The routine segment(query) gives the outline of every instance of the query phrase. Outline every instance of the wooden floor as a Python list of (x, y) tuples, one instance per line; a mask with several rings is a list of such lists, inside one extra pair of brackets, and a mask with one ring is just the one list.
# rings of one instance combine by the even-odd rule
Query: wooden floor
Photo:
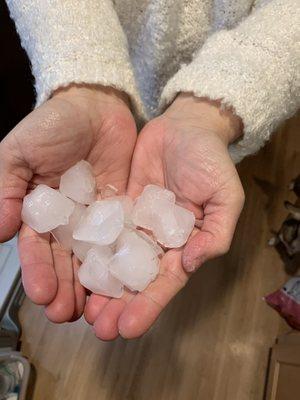
[(42, 308), (32, 305), (27, 299), (21, 309), (21, 319), (23, 327), (22, 350), (36, 368), (35, 390), (30, 400), (225, 400), (262, 400), (268, 359), (268, 352), (278, 334), (290, 330), (274, 311), (267, 306), (262, 299), (264, 295), (278, 288), (286, 279), (280, 259), (275, 250), (266, 246), (272, 229), (278, 229), (286, 214), (282, 202), (287, 198), (293, 201), (294, 197), (287, 189), (288, 182), (300, 172), (300, 118), (293, 118), (257, 156), (244, 160), (239, 169), (247, 197), (246, 205), (239, 223), (232, 249), (228, 255), (204, 266), (169, 306), (151, 331), (142, 339), (130, 341), (119, 339), (111, 343), (99, 342), (82, 319), (74, 324), (55, 325), (48, 322), (44, 316)]

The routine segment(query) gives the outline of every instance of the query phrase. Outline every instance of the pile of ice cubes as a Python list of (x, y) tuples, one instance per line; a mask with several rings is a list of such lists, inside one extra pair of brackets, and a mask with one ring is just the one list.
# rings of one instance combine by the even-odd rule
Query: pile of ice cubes
[[(163, 248), (177, 248), (185, 244), (194, 227), (195, 221), (194, 214), (188, 210), (175, 204), (175, 196), (173, 192), (155, 185), (147, 185), (141, 195), (134, 202), (128, 195), (117, 195), (117, 190), (109, 184), (98, 195), (96, 187), (96, 181), (90, 164), (82, 160), (65, 172), (61, 177), (59, 191), (40, 183), (30, 194), (24, 197), (22, 212), (22, 220), (38, 233), (50, 232), (63, 248), (73, 252), (82, 263), (78, 272), (79, 279), (82, 285), (94, 293), (118, 298), (123, 295), (124, 286), (133, 291), (143, 291), (156, 277), (159, 270), (159, 259), (164, 253)], [(147, 235), (141, 228), (147, 230)]]

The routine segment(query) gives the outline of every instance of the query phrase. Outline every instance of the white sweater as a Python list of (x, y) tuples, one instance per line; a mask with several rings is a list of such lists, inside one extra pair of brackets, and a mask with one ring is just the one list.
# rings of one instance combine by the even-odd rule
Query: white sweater
[(35, 81), (38, 105), (45, 101), (56, 88), (73, 83), (96, 83), (113, 86), (128, 93), (137, 117), (146, 120), (162, 112), (179, 92), (193, 92), (196, 96), (222, 100), (224, 105), (232, 107), (244, 122), (244, 136), (229, 148), (233, 159), (236, 163), (245, 156), (258, 150), (270, 136), (278, 124), (295, 113), (300, 103), (300, 9), (299, 0), (113, 0), (7, 0), (8, 6), (31, 62)]

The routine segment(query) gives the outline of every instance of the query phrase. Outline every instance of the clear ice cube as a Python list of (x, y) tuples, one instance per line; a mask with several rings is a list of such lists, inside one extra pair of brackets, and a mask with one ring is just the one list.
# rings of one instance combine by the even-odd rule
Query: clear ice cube
[(175, 204), (175, 194), (172, 192), (166, 189), (156, 185), (147, 185), (138, 199), (137, 199), (132, 212), (132, 220), (135, 225), (147, 229), (152, 230), (153, 214), (153, 209), (157, 201), (162, 199), (165, 200), (171, 204)]
[(143, 291), (149, 284), (157, 276), (159, 268), (159, 260), (152, 246), (140, 236), (133, 231), (132, 230), (124, 229), (117, 241), (116, 252), (114, 256), (112, 257), (109, 268), (112, 275), (120, 281), (131, 290), (136, 291)]
[(41, 184), (36, 187), (33, 191), (24, 197), (22, 211), (22, 221), (24, 222), (37, 232), (40, 233), (48, 232), (54, 229), (59, 225), (64, 225), (68, 224), (70, 215), (73, 213), (75, 206), (72, 200), (67, 198), (56, 190), (45, 185)]
[(117, 238), (121, 232), (124, 226), (124, 213), (120, 202), (116, 200), (112, 199), (111, 200), (107, 199), (107, 200), (96, 201), (87, 208), (80, 221), (73, 233), (73, 238), (77, 240), (84, 241), (100, 245), (108, 245), (113, 243)]
[(96, 200), (96, 182), (95, 178), (93, 174), (91, 165), (85, 160), (81, 160), (76, 164), (65, 172), (61, 177), (59, 189), (61, 193), (75, 201), (82, 204), (90, 204)]
[(52, 231), (53, 235), (58, 241), (63, 248), (67, 250), (72, 250), (73, 244), (73, 232), (76, 226), (79, 222), (86, 208), (87, 207), (81, 204), (77, 203), (76, 202), (74, 210), (69, 219), (69, 223), (66, 225), (60, 225)]
[(94, 293), (111, 297), (120, 298), (123, 293), (123, 286), (121, 282), (111, 275), (108, 266), (109, 260), (113, 253), (109, 256), (107, 252), (107, 247), (104, 252), (98, 248), (93, 248), (88, 251), (87, 256), (85, 260), (81, 266), (78, 271), (78, 276), (80, 281), (83, 286), (90, 290)]

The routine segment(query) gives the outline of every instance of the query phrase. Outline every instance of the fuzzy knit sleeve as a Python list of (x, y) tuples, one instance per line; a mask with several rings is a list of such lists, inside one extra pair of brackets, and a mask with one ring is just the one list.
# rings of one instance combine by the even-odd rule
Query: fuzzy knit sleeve
[(37, 96), (37, 106), (46, 101), (54, 90), (72, 83), (100, 84), (106, 86), (112, 86), (127, 93), (130, 97), (137, 116), (143, 120), (143, 108), (138, 93), (128, 52), (127, 40), (112, 4), (112, 0), (104, 0), (98, 1), (88, 0), (6, 0), (11, 16), (14, 20), (23, 46), (27, 53), (31, 62)]
[(216, 32), (209, 37), (205, 44), (194, 57), (191, 63), (183, 66), (169, 81), (163, 91), (161, 99), (161, 108), (166, 107), (179, 92), (192, 92), (198, 97), (204, 97), (221, 100), (224, 106), (232, 107), (238, 116), (242, 118), (244, 126), (244, 133), (241, 139), (230, 146), (230, 153), (234, 162), (238, 162), (245, 156), (255, 152), (267, 141), (274, 130), (281, 122), (294, 114), (300, 106), (300, 7), (299, 0), (275, 0), (265, 1), (234, 29)]

